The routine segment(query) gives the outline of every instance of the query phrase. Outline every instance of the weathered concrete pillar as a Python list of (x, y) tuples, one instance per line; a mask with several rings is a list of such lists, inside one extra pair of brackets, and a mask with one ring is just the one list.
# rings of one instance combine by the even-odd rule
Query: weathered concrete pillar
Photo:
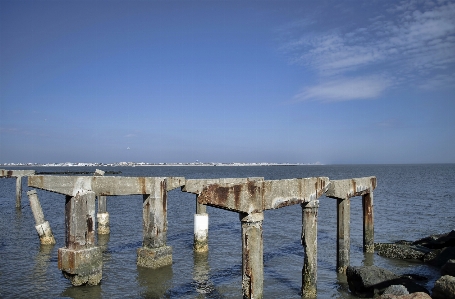
[(197, 194), (196, 196), (196, 213), (194, 216), (194, 240), (193, 247), (196, 252), (204, 252), (208, 251), (208, 232), (209, 218), (206, 212), (206, 206), (197, 202)]
[(154, 269), (172, 264), (172, 247), (166, 245), (167, 233), (167, 199), (166, 180), (161, 181), (157, 180), (153, 189), (155, 194), (144, 195), (143, 200), (143, 246), (137, 250), (137, 265)]
[(362, 195), (363, 219), (363, 248), (364, 252), (369, 253), (374, 253), (374, 225), (373, 202), (373, 190), (368, 193)]
[(83, 284), (98, 285), (102, 278), (102, 253), (101, 248), (95, 246), (95, 228), (96, 224), (95, 217), (95, 193), (91, 191), (80, 190), (75, 196), (66, 196), (65, 212), (66, 234), (65, 247), (58, 250), (58, 267), (66, 278), (70, 280), (73, 285), (78, 286)]
[(109, 214), (107, 211), (107, 200), (106, 196), (98, 196), (98, 211), (97, 216), (98, 228), (97, 230), (98, 234), (102, 235), (109, 234), (110, 232), (110, 227)]
[(35, 227), (39, 236), (41, 245), (52, 245), (56, 243), (50, 225), (48, 221), (45, 221), (44, 215), (37, 194), (36, 190), (32, 190), (27, 192), (29, 198), (30, 204), (31, 209), (34, 216), (36, 225)]
[(338, 197), (337, 202), (337, 273), (345, 273), (346, 270), (350, 263), (350, 198), (340, 199)]
[[(97, 215), (98, 229), (97, 231), (99, 235), (105, 235), (110, 233), (110, 229), (109, 214), (107, 211), (107, 197), (102, 195), (97, 195), (98, 203), (98, 211)], [(105, 172), (105, 171), (97, 169), (96, 168), (94, 175), (96, 177), (100, 176), (104, 176)]]
[(301, 239), (304, 250), (304, 263), (302, 271), (302, 297), (307, 298), (316, 298), (317, 294), (317, 219), (319, 203), (319, 200), (312, 200), (312, 201), (301, 204), (302, 210), (302, 237)]
[(263, 230), (262, 226), (264, 217), (262, 212), (258, 213), (253, 213), (249, 214), (245, 213), (239, 213), (242, 229), (242, 282), (243, 298), (251, 298), (255, 299), (263, 297)]
[(16, 179), (16, 208), (21, 208), (22, 189), (22, 176), (17, 176)]

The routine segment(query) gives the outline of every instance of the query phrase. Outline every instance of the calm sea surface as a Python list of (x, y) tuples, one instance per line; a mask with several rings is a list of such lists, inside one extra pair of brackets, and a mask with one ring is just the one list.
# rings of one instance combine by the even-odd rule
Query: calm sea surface
[[(209, 207), (209, 255), (195, 255), (192, 250), (193, 234), (193, 216), (195, 212), (195, 195), (184, 193), (178, 189), (168, 192), (168, 243), (173, 249), (173, 265), (157, 270), (136, 267), (136, 249), (142, 246), (142, 196), (128, 196), (108, 197), (107, 206), (111, 222), (111, 235), (107, 238), (99, 238), (97, 242), (103, 246), (103, 278), (100, 285), (73, 287), (57, 268), (57, 249), (64, 246), (64, 196), (37, 189), (46, 220), (50, 222), (57, 244), (49, 247), (40, 246), (27, 195), (27, 180), (23, 178), (22, 210), (15, 210), (15, 179), (0, 179), (0, 298), (241, 298), (241, 228), (237, 213)], [(302, 178), (316, 176), (327, 176), (331, 179), (344, 179), (367, 176), (377, 176), (378, 186), (374, 193), (375, 241), (388, 242), (402, 239), (413, 240), (432, 234), (447, 232), (455, 228), (455, 164), (438, 165), (343, 165), (301, 166), (213, 167), (126, 167), (100, 168), (104, 170), (121, 171), (121, 176), (183, 176), (187, 178), (252, 177), (262, 176), (268, 179)], [(303, 261), (303, 249), (300, 242), (302, 214), (300, 205), (264, 212), (264, 298), (300, 298), (301, 272)], [(355, 298), (349, 294), (345, 276), (336, 274), (336, 206), (334, 199), (321, 197), (318, 219), (318, 298)], [(417, 263), (390, 260), (374, 254), (365, 255), (362, 251), (362, 225), (361, 196), (351, 199), (351, 265), (375, 264), (400, 274), (411, 273), (429, 277), (426, 287), (431, 289), (439, 273), (437, 269)], [(95, 171), (90, 167), (36, 167), (35, 171)]]

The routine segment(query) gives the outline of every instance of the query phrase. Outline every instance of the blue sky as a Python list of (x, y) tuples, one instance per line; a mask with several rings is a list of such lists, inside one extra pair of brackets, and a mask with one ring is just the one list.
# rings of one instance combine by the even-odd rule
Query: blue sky
[(19, 162), (191, 162), (195, 161), (210, 162), (378, 163), (455, 163), (455, 1), (202, 1), (2, 1), (0, 5), (0, 163)]

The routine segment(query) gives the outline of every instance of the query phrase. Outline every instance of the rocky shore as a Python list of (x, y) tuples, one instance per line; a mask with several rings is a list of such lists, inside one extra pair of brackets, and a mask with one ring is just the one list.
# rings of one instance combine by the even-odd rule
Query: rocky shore
[(426, 289), (422, 284), (427, 278), (416, 275), (398, 275), (388, 270), (373, 266), (348, 267), (346, 274), (348, 281), (350, 291), (355, 295), (364, 298), (399, 299), (417, 299), (421, 298), (444, 299), (455, 299), (455, 229), (450, 232), (438, 235), (434, 235), (415, 241), (406, 241), (402, 240), (392, 243), (375, 243), (375, 252), (379, 255), (389, 258), (411, 260), (425, 263), (440, 269), (441, 276), (435, 283), (431, 291)]

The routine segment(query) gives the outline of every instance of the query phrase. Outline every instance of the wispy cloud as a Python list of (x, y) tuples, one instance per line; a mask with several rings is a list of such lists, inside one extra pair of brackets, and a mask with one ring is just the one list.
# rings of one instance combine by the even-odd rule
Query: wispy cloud
[(301, 93), (297, 94), (294, 98), (296, 101), (315, 100), (326, 102), (335, 102), (351, 100), (377, 98), (390, 84), (386, 80), (376, 77), (372, 77), (368, 78), (346, 78), (329, 81), (325, 81), (322, 83), (305, 88)]
[[(400, 2), (396, 5), (390, 5), (382, 11), (378, 11), (376, 16), (368, 19), (362, 26), (355, 29), (346, 29), (342, 27), (330, 28), (319, 34), (302, 34), (285, 45), (283, 49), (292, 55), (292, 63), (299, 64), (314, 70), (319, 76), (320, 84), (305, 87), (303, 92), (297, 95), (296, 99), (304, 100), (315, 99), (323, 101), (332, 101), (366, 99), (375, 97), (388, 88), (397, 85), (408, 84), (428, 89), (452, 86), (455, 73), (455, 1), (410, 0)], [(375, 82), (372, 78), (379, 75), (384, 79)], [(355, 82), (355, 77), (361, 73), (363, 78)]]

